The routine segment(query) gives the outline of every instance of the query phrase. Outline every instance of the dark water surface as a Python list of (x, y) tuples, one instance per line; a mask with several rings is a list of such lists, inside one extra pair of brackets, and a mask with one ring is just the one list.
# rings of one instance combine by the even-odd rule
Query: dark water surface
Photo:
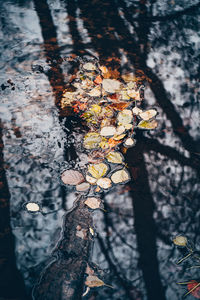
[[(77, 122), (71, 121), (70, 126), (65, 127), (65, 118), (61, 116), (57, 104), (73, 70), (66, 58), (72, 55), (98, 57), (102, 63), (109, 64), (123, 72), (132, 71), (145, 80), (145, 93), (142, 108), (155, 107), (159, 110), (159, 128), (149, 133), (137, 133), (137, 145), (128, 151), (126, 157), (133, 179), (128, 185), (117, 187), (104, 196), (106, 212), (100, 211), (94, 212), (94, 222), (97, 234), (94, 243), (92, 261), (103, 270), (104, 281), (113, 286), (113, 290), (105, 287), (92, 290), (84, 299), (111, 300), (123, 299), (148, 300), (180, 300), (186, 289), (177, 285), (177, 282), (200, 278), (200, 268), (188, 269), (193, 263), (189, 260), (179, 266), (175, 265), (181, 254), (172, 244), (172, 237), (178, 234), (184, 234), (200, 250), (200, 212), (199, 208), (200, 186), (200, 115), (199, 93), (200, 5), (198, 1), (179, 0), (95, 1), (33, 0), (35, 1), (1, 1), (0, 11), (1, 17), (0, 47), (1, 51), (0, 63), (1, 127), (1, 141), (5, 173), (1, 170), (2, 193), (1, 197), (0, 260), (0, 299), (22, 299), (24, 281), (28, 297), (42, 267), (59, 238), (62, 224), (62, 215), (71, 207), (76, 196), (73, 190), (64, 188), (59, 180), (59, 174), (67, 165), (67, 161), (74, 161), (73, 139), (78, 139)], [(25, 203), (31, 201), (37, 202), (42, 208), (43, 213), (30, 214), (24, 210)], [(187, 299), (195, 299), (190, 294)], [(9, 227), (11, 221), (12, 235)], [(17, 271), (16, 266), (20, 272), (22, 279)]]

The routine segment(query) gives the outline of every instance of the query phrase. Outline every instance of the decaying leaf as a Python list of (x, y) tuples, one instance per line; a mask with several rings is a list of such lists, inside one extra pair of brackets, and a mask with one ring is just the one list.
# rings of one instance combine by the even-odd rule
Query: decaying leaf
[(117, 103), (113, 103), (109, 105), (110, 108), (118, 111), (119, 109), (119, 111), (123, 110), (129, 106), (130, 106), (130, 103), (124, 102), (121, 102)]
[(32, 212), (36, 212), (40, 211), (40, 209), (39, 205), (35, 202), (30, 202), (25, 205), (25, 206), (27, 210), (27, 211)]
[(149, 120), (157, 115), (157, 110), (155, 109), (149, 109), (151, 110), (144, 111), (140, 113), (139, 114), (140, 118), (146, 121)]
[(122, 170), (119, 170), (113, 173), (111, 177), (111, 179), (115, 184), (125, 182), (129, 180), (130, 180), (130, 178), (129, 173), (124, 169), (120, 169)]
[(101, 75), (99, 75), (95, 78), (94, 83), (99, 84), (103, 83), (102, 82), (102, 78)]
[(101, 178), (97, 180), (97, 185), (104, 189), (107, 189), (111, 187), (112, 185), (112, 183), (110, 179), (105, 177)]
[(88, 276), (87, 277), (85, 282), (85, 286), (86, 284), (87, 286), (92, 288), (93, 287), (107, 286), (112, 288), (112, 286), (106, 284), (100, 279), (96, 276), (94, 275), (90, 275)]
[(99, 163), (104, 160), (104, 158), (105, 154), (101, 151), (96, 150), (92, 152), (88, 157), (88, 162), (93, 163)]
[(121, 153), (119, 152), (111, 151), (106, 157), (107, 160), (112, 163), (121, 164), (123, 163), (123, 159), (124, 159)]
[(99, 143), (101, 142), (101, 137), (99, 133), (95, 132), (90, 132), (86, 134), (84, 138), (84, 143), (83, 141), (84, 148), (89, 149), (94, 149), (99, 147)]
[(96, 104), (93, 104), (90, 109), (90, 111), (95, 112), (93, 113), (99, 114), (101, 111), (101, 106)]
[(76, 190), (80, 192), (84, 192), (89, 190), (90, 186), (90, 184), (86, 182), (84, 182), (78, 185), (76, 185)]
[(141, 120), (137, 126), (138, 128), (143, 129), (147, 129), (149, 130), (157, 128), (158, 124), (159, 123), (155, 120), (147, 121), (142, 120), (142, 122)]
[(113, 126), (106, 126), (102, 128), (100, 132), (100, 135), (103, 136), (108, 137), (106, 136), (110, 137), (108, 136), (113, 136), (116, 132), (116, 128)]
[(143, 111), (136, 106), (132, 109), (132, 111), (134, 115), (138, 115), (143, 112)]
[(104, 163), (99, 163), (97, 164), (90, 164), (88, 167), (88, 171), (93, 177), (98, 179), (102, 177), (106, 174), (108, 170), (108, 166)]
[(98, 209), (100, 207), (101, 201), (100, 199), (93, 197), (88, 197), (84, 203), (90, 208), (93, 209)]
[(61, 107), (64, 108), (67, 106), (71, 106), (75, 98), (75, 93), (73, 92), (66, 91), (65, 93), (64, 91), (61, 101)]
[(119, 91), (121, 85), (120, 81), (113, 79), (103, 79), (102, 84), (103, 89), (107, 92), (110, 93), (114, 93), (118, 91)]
[(84, 181), (84, 177), (83, 176), (80, 172), (75, 170), (70, 169), (65, 171), (64, 171), (61, 176), (61, 180), (62, 180), (64, 184), (73, 185), (78, 185)]
[(135, 140), (131, 138), (127, 138), (124, 143), (124, 146), (128, 148), (134, 146), (135, 144)]
[(90, 183), (91, 184), (95, 184), (97, 180), (97, 179), (92, 177), (88, 175), (86, 175), (86, 181)]
[(118, 113), (117, 119), (120, 125), (125, 125), (131, 123), (131, 122), (133, 118), (132, 111), (127, 109), (124, 110)]
[(95, 64), (91, 63), (92, 62), (88, 62), (84, 64), (83, 65), (83, 69), (84, 69), (88, 71), (92, 71), (96, 70), (96, 68)]
[(187, 244), (187, 242), (188, 242), (186, 237), (184, 236), (178, 235), (180, 236), (176, 236), (173, 240), (173, 243), (178, 246), (183, 246), (184, 248)]

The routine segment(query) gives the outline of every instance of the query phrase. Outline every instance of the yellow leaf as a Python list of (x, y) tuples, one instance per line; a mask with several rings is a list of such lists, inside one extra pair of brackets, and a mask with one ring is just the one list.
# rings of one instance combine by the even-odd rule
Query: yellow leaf
[(100, 143), (102, 138), (101, 137), (99, 134), (100, 133), (94, 132), (90, 132), (86, 134), (84, 138), (84, 143), (83, 141), (84, 148), (89, 149), (87, 150), (91, 149), (94, 149), (99, 147), (99, 143)]
[(106, 157), (107, 160), (112, 163), (121, 164), (123, 163), (123, 157), (121, 153), (119, 152), (117, 152), (111, 151)]
[(143, 120), (142, 122), (141, 120), (137, 126), (138, 128), (143, 129), (147, 129), (149, 130), (157, 128), (158, 124), (158, 122), (156, 120), (148, 121)]
[(98, 179), (105, 175), (106, 174), (108, 170), (108, 166), (106, 164), (102, 163), (97, 163), (99, 164), (90, 164), (88, 168), (88, 172), (94, 177)]
[(139, 113), (140, 118), (146, 121), (156, 116), (157, 114), (157, 110), (153, 109), (149, 109), (151, 110), (144, 111)]
[(117, 119), (120, 125), (125, 125), (131, 123), (131, 122), (133, 118), (132, 111), (127, 109), (124, 110), (118, 113)]
[(115, 184), (125, 182), (131, 179), (130, 178), (130, 177), (127, 171), (123, 169), (122, 169), (120, 170), (119, 170), (112, 174), (111, 179)]
[(183, 246), (183, 247), (187, 245), (187, 238), (184, 236), (176, 236), (173, 240), (173, 242), (174, 244), (179, 246)]

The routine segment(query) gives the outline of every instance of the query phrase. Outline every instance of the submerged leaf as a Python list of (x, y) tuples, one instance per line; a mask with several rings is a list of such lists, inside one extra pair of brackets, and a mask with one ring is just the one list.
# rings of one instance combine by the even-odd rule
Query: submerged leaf
[(101, 178), (97, 180), (97, 185), (104, 189), (107, 189), (111, 187), (112, 185), (111, 180), (109, 178), (103, 177), (105, 178)]
[(185, 296), (189, 294), (190, 294), (196, 298), (200, 299), (200, 283), (195, 280), (190, 280), (192, 281), (187, 284), (188, 292)]
[(99, 133), (95, 132), (90, 132), (86, 134), (84, 138), (84, 144), (83, 142), (84, 148), (89, 149), (94, 149), (99, 147), (99, 143), (101, 142), (101, 137)]
[(127, 171), (123, 169), (122, 169), (120, 170), (119, 170), (112, 174), (111, 179), (115, 184), (125, 182), (131, 179), (130, 178), (130, 177)]
[(144, 121), (140, 121), (138, 125), (137, 126), (138, 128), (145, 129), (149, 129), (149, 130), (157, 128), (158, 124), (159, 123), (155, 120), (147, 121), (142, 120)]
[(124, 159), (121, 153), (119, 152), (117, 152), (111, 151), (106, 157), (107, 160), (112, 163), (121, 164), (123, 163), (123, 159)]
[(82, 174), (78, 171), (70, 169), (71, 170), (67, 170), (63, 172), (61, 176), (61, 180), (62, 180), (64, 184), (71, 185), (78, 185), (84, 181), (84, 178)]
[(93, 209), (98, 209), (100, 207), (101, 201), (100, 199), (93, 197), (88, 197), (84, 203), (90, 208)]
[(156, 116), (157, 114), (157, 110), (155, 109), (149, 109), (151, 110), (144, 111), (140, 113), (139, 114), (140, 118), (146, 121)]
[(108, 166), (104, 163), (99, 163), (97, 164), (90, 164), (88, 168), (88, 172), (94, 177), (98, 179), (105, 175), (106, 174), (108, 170)]
[(107, 92), (110, 93), (114, 93), (120, 89), (121, 83), (120, 81), (113, 79), (103, 79), (102, 84), (103, 89)]

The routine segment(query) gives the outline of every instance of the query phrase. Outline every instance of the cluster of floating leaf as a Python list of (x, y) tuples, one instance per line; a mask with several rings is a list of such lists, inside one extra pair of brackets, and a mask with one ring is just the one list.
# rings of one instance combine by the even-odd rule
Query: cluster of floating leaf
[[(82, 146), (88, 154), (88, 164), (87, 169), (84, 175), (79, 174), (80, 182), (75, 180), (78, 171), (74, 170), (66, 170), (62, 175), (62, 180), (65, 184), (76, 185), (76, 190), (82, 192), (89, 191), (91, 186), (96, 186), (95, 192), (99, 192), (111, 188), (113, 184), (124, 183), (129, 181), (130, 177), (124, 163), (124, 158), (122, 154), (116, 150), (121, 143), (125, 149), (135, 145), (134, 132), (135, 128), (148, 129), (155, 129), (158, 124), (155, 118), (157, 114), (157, 109), (151, 109), (144, 111), (137, 106), (142, 101), (140, 90), (134, 77), (130, 75), (122, 75), (122, 79), (116, 79), (116, 74), (108, 69), (104, 66), (100, 66), (97, 62), (91, 61), (82, 63), (76, 78), (72, 81), (70, 87), (64, 92), (60, 107), (64, 110), (70, 107), (86, 122), (89, 131), (84, 137)], [(117, 167), (112, 166), (117, 165)]]

